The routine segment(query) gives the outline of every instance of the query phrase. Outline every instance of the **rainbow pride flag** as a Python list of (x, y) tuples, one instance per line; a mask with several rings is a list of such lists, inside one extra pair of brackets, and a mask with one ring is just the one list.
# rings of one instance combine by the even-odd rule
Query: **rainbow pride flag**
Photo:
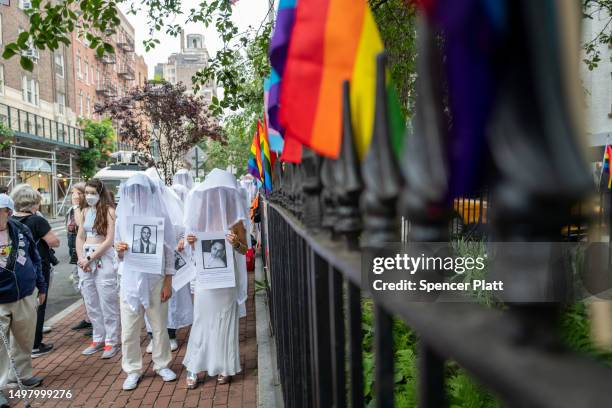
[(268, 137), (266, 130), (268, 125), (264, 122), (264, 126), (259, 120), (257, 125), (260, 143), (261, 145), (261, 163), (263, 172), (262, 175), (263, 175), (262, 179), (264, 192), (268, 195), (272, 190), (272, 175), (273, 157), (270, 152), (270, 147)]
[(608, 189), (612, 189), (612, 173), (610, 170), (610, 161), (612, 157), (612, 148), (610, 145), (606, 145), (604, 151), (604, 155), (602, 163), (602, 172), (601, 177), (607, 176), (607, 185)]
[[(373, 129), (375, 90), (376, 55), (384, 49), (376, 24), (366, 1), (342, 0), (300, 0), (296, 9), (295, 22), (291, 36), (281, 90), (279, 115), (280, 123), (285, 129), (286, 137), (292, 137), (321, 154), (335, 159), (340, 151), (342, 107), (342, 81), (351, 79), (351, 106), (357, 151), (362, 158), (369, 145)], [(398, 148), (403, 136), (402, 132), (393, 132), (394, 148)], [(389, 112), (399, 112), (399, 104), (396, 97)], [(399, 123), (403, 125), (400, 113)], [(389, 92), (390, 97), (397, 94)]]
[[(266, 84), (264, 84), (264, 88), (267, 93), (266, 114), (267, 112), (269, 138), (271, 149), (275, 151), (282, 152), (281, 160), (293, 163), (301, 163), (301, 143), (285, 133), (285, 129), (281, 125), (278, 117), (280, 106), (280, 93), (287, 57), (288, 49), (295, 20), (295, 16), (297, 0), (280, 0), (279, 3), (274, 30), (270, 41), (269, 56), (271, 68), (271, 72)], [(276, 135), (283, 141), (282, 145)], [(280, 145), (281, 150), (277, 150)]]
[(256, 178), (256, 179), (263, 180), (262, 166), (261, 157), (260, 144), (259, 129), (257, 129), (254, 134), (250, 149), (248, 162), (247, 164), (248, 168), (248, 172)]

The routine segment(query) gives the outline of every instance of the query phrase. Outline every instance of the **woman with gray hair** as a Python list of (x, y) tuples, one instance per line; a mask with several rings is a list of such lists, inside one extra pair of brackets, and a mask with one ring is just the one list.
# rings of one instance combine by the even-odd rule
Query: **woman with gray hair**
[[(12, 218), (28, 227), (32, 233), (35, 242), (42, 262), (42, 273), (48, 286), (52, 268), (51, 264), (52, 248), (59, 247), (60, 241), (48, 222), (45, 218), (37, 214), (42, 200), (40, 193), (27, 184), (19, 184), (12, 190), (11, 197), (15, 204), (15, 212)], [(47, 300), (47, 299), (38, 307), (36, 328), (33, 348), (32, 353), (32, 358), (36, 358), (50, 352), (53, 348), (53, 344), (46, 344), (42, 342), (43, 329)]]

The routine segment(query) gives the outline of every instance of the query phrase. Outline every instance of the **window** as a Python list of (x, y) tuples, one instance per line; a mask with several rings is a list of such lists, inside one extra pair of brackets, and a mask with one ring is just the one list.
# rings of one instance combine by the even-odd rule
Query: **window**
[(100, 82), (100, 68), (98, 67), (96, 67), (96, 80), (99, 85)]
[(0, 65), (0, 95), (4, 95), (4, 66), (2, 65)]
[(19, 7), (24, 10), (27, 9), (31, 8), (32, 6), (31, 0), (20, 0), (19, 3)]
[(83, 116), (83, 92), (81, 91), (79, 91), (79, 115)]
[(89, 82), (89, 65), (87, 61), (84, 64), (84, 82), (88, 84)]
[(77, 55), (76, 60), (76, 67), (77, 77), (78, 79), (82, 79), (81, 64), (81, 59), (80, 55)]
[(91, 112), (90, 107), (91, 109), (90, 102), (91, 102), (90, 97), (91, 96), (87, 95), (86, 100), (86, 106), (87, 116), (88, 118), (91, 114)]
[(2, 16), (0, 13), (0, 44), (4, 43), (3, 42), (2, 29)]
[(34, 105), (38, 105), (39, 99), (38, 94), (39, 96), (39, 90), (38, 81), (34, 80), (35, 79), (30, 79), (23, 75), (22, 80), (22, 99), (26, 102)]
[(65, 110), (65, 94), (60, 92), (58, 92), (57, 95), (58, 113), (62, 115), (64, 114)]
[(59, 53), (55, 53), (55, 67), (57, 75), (62, 78), (64, 77), (64, 58), (63, 54)]

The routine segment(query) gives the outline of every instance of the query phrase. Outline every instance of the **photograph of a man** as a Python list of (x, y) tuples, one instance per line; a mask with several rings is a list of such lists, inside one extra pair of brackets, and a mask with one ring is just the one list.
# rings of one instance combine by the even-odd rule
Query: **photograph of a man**
[(134, 224), (134, 238), (132, 248), (132, 253), (149, 254), (156, 254), (156, 247), (157, 227), (154, 225), (138, 225)]
[(205, 269), (222, 268), (227, 268), (227, 262), (225, 240), (223, 239), (215, 239), (213, 240), (202, 240), (203, 264)]

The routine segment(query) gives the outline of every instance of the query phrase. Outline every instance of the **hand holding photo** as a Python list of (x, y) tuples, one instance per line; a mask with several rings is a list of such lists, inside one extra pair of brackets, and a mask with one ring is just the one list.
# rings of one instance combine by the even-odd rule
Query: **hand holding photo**
[(215, 232), (197, 233), (197, 241), (195, 245), (196, 250), (194, 254), (197, 268), (197, 280), (199, 285), (205, 289), (212, 289), (234, 287), (236, 286), (236, 281), (234, 269), (233, 250), (230, 244), (225, 238), (225, 233), (222, 231)]

